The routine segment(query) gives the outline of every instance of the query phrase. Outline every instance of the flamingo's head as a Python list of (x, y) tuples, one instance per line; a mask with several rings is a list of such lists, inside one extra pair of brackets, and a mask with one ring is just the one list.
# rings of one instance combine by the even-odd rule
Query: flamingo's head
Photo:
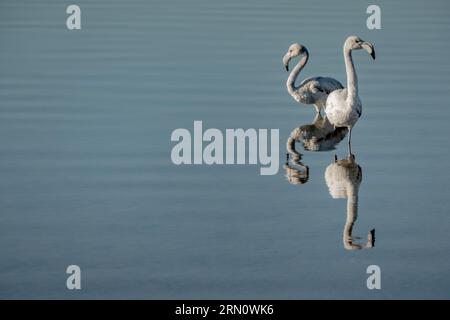
[(283, 64), (285, 67), (287, 72), (288, 70), (289, 72), (289, 63), (292, 58), (302, 55), (307, 54), (307, 49), (303, 46), (297, 43), (293, 43), (289, 48), (286, 54), (284, 55), (283, 60)]
[(344, 46), (345, 49), (350, 50), (362, 50), (362, 49), (368, 52), (371, 57), (375, 60), (375, 50), (373, 44), (367, 42), (356, 36), (349, 36), (346, 40)]

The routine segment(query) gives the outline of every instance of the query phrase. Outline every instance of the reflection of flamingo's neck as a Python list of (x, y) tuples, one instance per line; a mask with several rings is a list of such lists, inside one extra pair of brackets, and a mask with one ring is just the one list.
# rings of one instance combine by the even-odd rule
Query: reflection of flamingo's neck
[(291, 184), (302, 184), (307, 182), (309, 175), (309, 168), (300, 161), (302, 156), (295, 148), (295, 142), (299, 137), (300, 133), (300, 129), (296, 127), (292, 132), (286, 143), (287, 154), (286, 163), (283, 168), (286, 170), (286, 177)]
[(357, 219), (358, 211), (358, 187), (353, 185), (349, 185), (347, 189), (347, 216), (343, 234), (343, 242), (345, 249), (350, 250), (358, 250), (362, 248), (361, 245), (355, 244), (353, 242), (352, 236), (352, 232), (354, 224)]
[(369, 248), (373, 247), (374, 240), (373, 235), (373, 230), (368, 233), (367, 240), (366, 244), (358, 244), (353, 242), (352, 232), (354, 224), (357, 219), (358, 215), (358, 192), (359, 186), (353, 186), (353, 185), (347, 189), (347, 216), (346, 223), (344, 227), (343, 236), (343, 242), (345, 250), (357, 250)]
[(295, 141), (298, 137), (297, 130), (298, 132), (298, 128), (291, 133), (291, 134), (286, 143), (286, 148), (288, 153), (295, 159), (299, 160), (300, 156), (300, 153), (296, 151), (295, 146)]
[(289, 93), (295, 100), (299, 100), (298, 95), (296, 91), (295, 82), (302, 69), (303, 69), (307, 62), (309, 58), (309, 55), (307, 51), (306, 51), (302, 58), (300, 60), (294, 68), (287, 79), (286, 86)]

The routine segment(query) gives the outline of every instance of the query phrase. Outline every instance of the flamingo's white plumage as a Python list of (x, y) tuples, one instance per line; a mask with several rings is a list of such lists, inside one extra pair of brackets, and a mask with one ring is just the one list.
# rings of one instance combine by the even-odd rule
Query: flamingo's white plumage
[(298, 87), (295, 84), (297, 77), (305, 66), (309, 58), (308, 50), (303, 46), (297, 43), (293, 43), (289, 48), (288, 51), (283, 58), (283, 63), (287, 71), (289, 71), (289, 64), (290, 60), (298, 56), (302, 57), (290, 74), (286, 83), (287, 89), (290, 95), (299, 103), (310, 105), (310, 104), (314, 105), (317, 112), (320, 112), (321, 109), (325, 107), (327, 96), (335, 90), (343, 88), (343, 85), (335, 79), (328, 77), (313, 77), (303, 80)]

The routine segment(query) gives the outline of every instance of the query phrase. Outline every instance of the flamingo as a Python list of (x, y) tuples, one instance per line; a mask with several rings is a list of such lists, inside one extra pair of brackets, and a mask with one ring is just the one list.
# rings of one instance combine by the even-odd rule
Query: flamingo
[(349, 131), (348, 140), (348, 147), (349, 155), (351, 155), (351, 133), (353, 127), (361, 115), (362, 109), (362, 104), (358, 94), (358, 84), (357, 75), (354, 66), (352, 55), (352, 50), (358, 50), (365, 49), (375, 61), (375, 50), (373, 44), (365, 41), (356, 36), (349, 36), (346, 40), (343, 47), (343, 51), (345, 63), (347, 79), (347, 88), (335, 90), (329, 94), (326, 103), (325, 112), (330, 123), (336, 127), (347, 127)]
[(286, 86), (289, 93), (297, 102), (308, 105), (314, 105), (317, 113), (320, 113), (321, 109), (325, 107), (326, 100), (328, 95), (335, 90), (342, 89), (344, 88), (342, 84), (335, 79), (328, 77), (311, 77), (302, 81), (297, 88), (295, 85), (296, 80), (301, 71), (305, 66), (309, 58), (309, 53), (307, 48), (297, 43), (293, 43), (289, 48), (288, 51), (283, 58), (283, 63), (287, 71), (289, 71), (289, 61), (295, 57), (301, 56), (300, 60), (294, 68), (287, 79)]

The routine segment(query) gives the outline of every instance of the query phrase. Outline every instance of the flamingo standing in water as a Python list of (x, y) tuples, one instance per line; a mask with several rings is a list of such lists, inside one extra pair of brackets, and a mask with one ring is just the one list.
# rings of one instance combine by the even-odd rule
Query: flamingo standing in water
[(356, 36), (351, 36), (346, 39), (343, 47), (343, 51), (345, 63), (347, 79), (347, 88), (336, 90), (330, 93), (326, 101), (325, 112), (330, 123), (337, 127), (347, 127), (349, 131), (348, 140), (348, 147), (349, 155), (351, 155), (351, 133), (353, 127), (361, 115), (362, 109), (362, 104), (358, 94), (358, 82), (351, 51), (365, 49), (375, 60), (375, 53), (374, 46), (370, 43), (363, 40)]
[(289, 71), (289, 63), (292, 58), (299, 56), (301, 56), (301, 58), (290, 74), (286, 83), (287, 89), (289, 93), (297, 102), (308, 105), (313, 104), (318, 114), (320, 110), (325, 107), (327, 96), (335, 90), (342, 89), (344, 88), (342, 84), (335, 79), (328, 77), (313, 77), (303, 80), (298, 87), (294, 85), (300, 73), (305, 66), (309, 58), (308, 50), (303, 46), (297, 43), (293, 43), (289, 48), (288, 51), (283, 58), (283, 63), (287, 71)]

